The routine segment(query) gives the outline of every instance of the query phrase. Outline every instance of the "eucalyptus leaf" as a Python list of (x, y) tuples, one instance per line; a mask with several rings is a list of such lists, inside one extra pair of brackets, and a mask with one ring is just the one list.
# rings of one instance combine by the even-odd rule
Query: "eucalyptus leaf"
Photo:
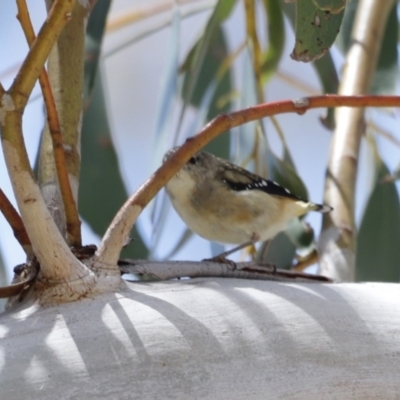
[[(329, 93), (333, 94), (337, 93), (339, 84), (339, 76), (329, 50), (324, 56), (313, 61), (312, 64), (318, 76), (323, 88), (324, 93)], [(295, 28), (295, 8), (293, 4), (281, 3), (281, 5), (285, 14), (288, 18), (293, 28)], [(329, 129), (333, 130), (335, 126), (334, 115), (334, 108), (327, 109), (327, 113), (325, 117), (321, 118), (322, 123)], [(349, 5), (346, 7), (346, 11)]]
[(87, 106), (87, 104), (94, 86), (97, 72), (99, 59), (101, 51), (102, 41), (104, 35), (107, 16), (111, 5), (111, 0), (103, 0), (96, 2), (90, 14), (86, 30), (85, 53), (84, 80), (84, 100)]
[[(157, 110), (155, 114), (155, 123), (153, 137), (154, 142), (152, 160), (154, 171), (160, 164), (164, 154), (168, 149), (168, 145), (176, 144), (171, 138), (173, 112), (173, 108), (177, 92), (177, 74), (179, 59), (180, 12), (178, 8), (175, 7), (172, 20), (171, 32), (166, 54), (167, 54), (166, 65), (164, 69), (158, 99)], [(165, 201), (165, 195), (159, 195), (151, 204), (151, 222), (153, 226), (152, 240), (157, 243), (158, 239), (157, 236), (161, 231), (160, 226), (164, 226), (166, 217), (169, 212), (171, 207), (170, 203)]]
[[(83, 118), (82, 135), (82, 155), (81, 182), (78, 201), (80, 214), (97, 234), (102, 236), (115, 215), (127, 198), (127, 194), (119, 170), (117, 156), (115, 152), (111, 137), (100, 74), (97, 74), (91, 102)], [(134, 227), (131, 235), (134, 240), (124, 252), (124, 257), (137, 258), (147, 258), (147, 249)]]
[(356, 261), (356, 279), (359, 281), (376, 281), (399, 282), (400, 277), (400, 207), (398, 191), (394, 182), (382, 183), (381, 179), (389, 173), (388, 169), (384, 163), (380, 160), (376, 182), (367, 204), (358, 234), (358, 239)]
[(264, 82), (270, 78), (276, 70), (283, 53), (285, 41), (285, 31), (283, 14), (280, 0), (263, 0), (264, 7), (266, 12), (266, 16), (268, 29), (268, 38), (269, 42), (268, 47), (263, 56), (262, 73), (262, 80)]
[[(218, 68), (225, 56), (220, 57), (217, 51), (223, 51), (226, 55), (224, 48), (218, 40), (218, 35), (221, 35), (221, 23), (228, 18), (231, 13), (236, 2), (232, 0), (219, 0), (212, 14), (207, 23), (203, 34), (188, 55), (181, 68), (181, 72), (186, 72), (185, 82), (183, 86), (182, 95), (184, 103), (181, 120), (186, 106), (189, 103), (193, 105), (199, 104), (201, 97), (201, 92), (203, 88), (207, 88), (207, 82), (210, 83), (211, 79), (215, 78), (216, 70), (207, 63), (213, 62), (213, 58), (217, 58)], [(214, 52), (211, 51), (214, 47)]]
[[(173, 15), (171, 30), (171, 33), (167, 50), (167, 56), (166, 65), (163, 72), (163, 78), (162, 78), (157, 109), (155, 116), (155, 130), (153, 136), (158, 153), (167, 151), (166, 144), (171, 135), (171, 124), (173, 107), (177, 92), (177, 72), (179, 65), (179, 46), (180, 24), (180, 16), (178, 8), (175, 8)], [(161, 155), (152, 158), (158, 163), (161, 161)]]
[(293, 167), (287, 163), (278, 158), (270, 149), (267, 153), (267, 158), (269, 174), (269, 179), (276, 181), (280, 185), (284, 187), (294, 194), (303, 199), (306, 200), (308, 199), (308, 191), (306, 187), (301, 179)]
[[(276, 268), (283, 269), (291, 269), (296, 252), (296, 247), (293, 243), (289, 238), (285, 232), (280, 232), (276, 237), (271, 240), (269, 244), (267, 243), (263, 244), (260, 249), (259, 254), (256, 258), (260, 262), (268, 264), (272, 264), (276, 266)], [(263, 258), (260, 258), (260, 254), (264, 252), (263, 251), (265, 246), (269, 246), (268, 247), (266, 254)]]
[[(198, 69), (197, 83), (193, 84), (193, 80), (195, 76), (191, 71), (189, 65), (193, 62), (193, 58), (197, 48), (201, 45), (201, 40), (192, 48), (181, 70), (186, 71), (182, 92), (182, 96), (188, 91), (190, 86), (193, 86), (193, 91), (190, 99), (190, 103), (199, 109), (200, 114), (205, 115), (204, 123), (210, 120), (219, 114), (229, 112), (231, 108), (231, 102), (227, 101), (220, 104), (222, 99), (226, 97), (232, 90), (232, 77), (231, 70), (227, 69), (222, 75), (219, 74), (223, 64), (229, 54), (224, 33), (221, 27), (218, 26), (212, 41), (207, 49), (203, 63)], [(220, 135), (207, 145), (204, 150), (223, 158), (229, 158), (230, 152), (230, 134), (228, 130), (225, 134)], [(211, 86), (212, 98), (204, 101), (206, 94), (210, 92)]]
[(322, 10), (309, 0), (297, 0), (296, 5), (296, 19), (295, 30), (296, 40), (294, 49), (291, 56), (294, 60), (305, 62), (310, 62), (321, 57), (329, 51), (329, 49), (333, 44), (340, 29), (344, 14), (344, 10), (337, 13)]
[(335, 14), (340, 12), (345, 8), (346, 4), (346, 0), (313, 0), (315, 6), (324, 11), (330, 11), (330, 12)]
[[(323, 88), (324, 93), (329, 94), (335, 94), (338, 92), (339, 82), (339, 77), (330, 52), (327, 52), (325, 56), (314, 61), (313, 60), (313, 65), (317, 73)], [(331, 130), (335, 128), (335, 108), (327, 108), (326, 116), (321, 118), (321, 122), (322, 122), (324, 126)]]

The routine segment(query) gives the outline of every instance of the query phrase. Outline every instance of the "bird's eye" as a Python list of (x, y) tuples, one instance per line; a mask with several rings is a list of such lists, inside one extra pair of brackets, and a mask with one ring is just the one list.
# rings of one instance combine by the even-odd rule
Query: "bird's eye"
[(189, 163), (192, 164), (196, 164), (197, 161), (195, 157), (191, 157), (189, 160)]

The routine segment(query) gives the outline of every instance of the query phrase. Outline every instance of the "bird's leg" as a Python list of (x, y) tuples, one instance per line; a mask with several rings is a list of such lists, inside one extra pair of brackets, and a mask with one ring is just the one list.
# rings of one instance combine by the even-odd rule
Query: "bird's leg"
[(258, 266), (268, 267), (268, 268), (272, 269), (272, 273), (274, 274), (275, 273), (277, 269), (275, 264), (267, 263), (264, 261), (267, 256), (268, 250), (270, 246), (271, 242), (271, 239), (264, 243), (260, 250), (260, 254), (256, 257), (255, 262)]
[(236, 270), (236, 263), (233, 261), (226, 258), (228, 256), (250, 245), (254, 245), (259, 239), (259, 235), (254, 233), (253, 234), (250, 240), (240, 245), (233, 248), (233, 249), (229, 250), (209, 259), (205, 259), (202, 261), (210, 261), (222, 263), (227, 263), (234, 267), (232, 268)]
[(266, 258), (271, 242), (271, 240), (268, 240), (261, 246), (260, 253), (256, 259), (256, 262), (259, 263), (263, 263), (265, 258)]

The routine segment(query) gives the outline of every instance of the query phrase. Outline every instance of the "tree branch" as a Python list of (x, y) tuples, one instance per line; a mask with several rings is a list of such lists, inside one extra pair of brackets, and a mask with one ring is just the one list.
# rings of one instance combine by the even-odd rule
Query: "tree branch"
[[(319, 239), (320, 273), (340, 281), (353, 281), (355, 277), (355, 260), (356, 232), (354, 212), (355, 191), (360, 143), (365, 129), (364, 108), (339, 108), (335, 114), (336, 128), (332, 140), (330, 158), (326, 176), (325, 191), (325, 202), (333, 207), (333, 212), (324, 215), (322, 232)], [(347, 54), (338, 93), (344, 95), (368, 94), (374, 74), (388, 15), (395, 1), (360, 0), (358, 6), (352, 34), (352, 44)]]
[(400, 107), (400, 96), (352, 96), (324, 95), (322, 96), (307, 97), (296, 100), (287, 100), (262, 104), (228, 114), (219, 115), (208, 124), (196, 135), (188, 140), (128, 199), (119, 211), (110, 225), (96, 253), (95, 260), (108, 264), (116, 264), (121, 250), (131, 229), (137, 218), (143, 209), (157, 193), (168, 181), (190, 158), (194, 154), (213, 139), (223, 132), (248, 122), (278, 114), (295, 112), (301, 115), (311, 109), (323, 107), (337, 107), (341, 106), (356, 107), (374, 106), (379, 107)]
[(26, 104), (36, 81), (54, 43), (66, 24), (70, 20), (72, 8), (76, 0), (56, 0), (53, 5), (46, 20), (33, 43), (30, 51), (24, 61), (13, 83), (10, 88), (9, 92), (12, 98), (16, 109), (22, 109)]
[(88, 291), (95, 283), (95, 276), (87, 267), (77, 260), (65, 242), (49, 213), (33, 176), (26, 150), (22, 133), (22, 113), (34, 84), (42, 69), (49, 52), (62, 29), (68, 21), (74, 1), (70, 0), (56, 0), (47, 19), (34, 42), (9, 92), (4, 93), (1, 99), (0, 120), (2, 127), (2, 145), (7, 168), (21, 215), (33, 247), (36, 256), (41, 266), (40, 276), (43, 283), (67, 283), (69, 290), (69, 299), (78, 298)]
[(159, 280), (167, 280), (185, 277), (195, 278), (198, 277), (219, 277), (245, 279), (264, 280), (270, 280), (288, 282), (322, 282), (326, 283), (332, 281), (325, 277), (301, 272), (282, 270), (276, 270), (273, 266), (259, 265), (249, 262), (236, 263), (236, 269), (232, 265), (217, 262), (205, 261), (196, 262), (192, 261), (166, 261), (132, 260), (122, 260), (118, 262), (121, 272), (138, 275), (146, 275)]
[(33, 257), (33, 251), (31, 243), (22, 220), (20, 216), (12, 204), (2, 190), (0, 188), (0, 210), (11, 227), (13, 231), (15, 237), (18, 241), (25, 252), (28, 258)]
[[(81, 223), (79, 217), (75, 200), (71, 189), (64, 151), (63, 140), (57, 111), (48, 76), (44, 67), (39, 76), (39, 80), (43, 95), (47, 113), (47, 118), (53, 149), (55, 166), (66, 218), (67, 232), (70, 238), (70, 244), (73, 246), (81, 246), (81, 234), (80, 227)], [(18, 11), (17, 18), (19, 19), (29, 46), (31, 47), (35, 39), (35, 34), (31, 22), (25, 0), (17, 0)]]

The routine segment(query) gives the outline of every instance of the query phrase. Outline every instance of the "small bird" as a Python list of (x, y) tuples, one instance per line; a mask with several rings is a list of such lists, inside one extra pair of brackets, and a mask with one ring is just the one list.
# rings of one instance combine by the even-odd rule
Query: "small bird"
[[(258, 241), (265, 241), (271, 239), (280, 232), (286, 229), (289, 221), (310, 211), (325, 213), (332, 210), (331, 206), (316, 204), (302, 199), (282, 187), (275, 182), (265, 179), (225, 160), (206, 152), (197, 152), (166, 185), (166, 190), (176, 211), (191, 230), (207, 240), (223, 243), (236, 244), (241, 245), (228, 252), (223, 253), (223, 257)], [(164, 162), (175, 152), (177, 148), (173, 148), (164, 155)]]

